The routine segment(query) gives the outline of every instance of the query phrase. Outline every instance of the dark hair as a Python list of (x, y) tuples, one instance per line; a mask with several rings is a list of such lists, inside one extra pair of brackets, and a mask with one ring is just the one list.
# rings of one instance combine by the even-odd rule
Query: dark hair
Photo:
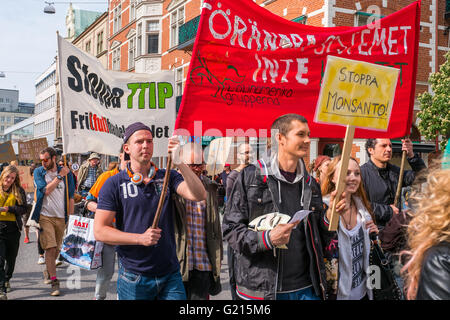
[(50, 156), (52, 158), (57, 155), (55, 149), (51, 148), (52, 147), (48, 147), (44, 149), (39, 153), (42, 154), (48, 153)]
[(289, 131), (291, 128), (291, 124), (294, 120), (299, 121), (303, 123), (307, 123), (307, 122), (306, 118), (298, 114), (292, 113), (288, 114), (286, 114), (279, 117), (273, 122), (271, 126), (271, 130), (278, 130), (279, 133), (285, 136), (286, 136)]
[(368, 149), (371, 148), (373, 148), (374, 149), (376, 145), (377, 141), (377, 139), (370, 138), (369, 140), (368, 138), (365, 144), (365, 146), (366, 152), (369, 158), (370, 158), (370, 154)]

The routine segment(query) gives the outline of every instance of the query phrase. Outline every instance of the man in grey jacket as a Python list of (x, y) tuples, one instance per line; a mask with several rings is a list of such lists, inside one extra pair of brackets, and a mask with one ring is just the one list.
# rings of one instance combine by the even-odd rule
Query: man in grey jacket
[[(272, 135), (278, 145), (278, 150), (272, 150), (272, 156), (258, 160), (255, 165), (250, 165), (240, 172), (230, 195), (223, 221), (223, 234), (236, 256), (234, 266), (236, 282), (236, 293), (239, 298), (244, 299), (317, 300), (319, 295), (325, 299), (325, 273), (318, 226), (323, 216), (323, 205), (319, 186), (307, 173), (303, 158), (308, 154), (310, 141), (307, 120), (302, 116), (295, 114), (286, 114), (276, 119), (272, 125)], [(301, 210), (313, 211), (300, 222), (279, 224), (271, 230), (257, 231), (249, 229), (249, 222), (268, 213), (277, 212), (291, 216)], [(288, 249), (277, 249), (283, 245), (287, 245)]]

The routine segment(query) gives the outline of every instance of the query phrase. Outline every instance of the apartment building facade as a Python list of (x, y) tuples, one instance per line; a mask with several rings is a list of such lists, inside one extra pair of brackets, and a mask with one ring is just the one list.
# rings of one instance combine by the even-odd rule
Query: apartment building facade
[(35, 83), (36, 93), (36, 97), (35, 102), (36, 104), (34, 120), (34, 138), (46, 138), (47, 140), (48, 146), (55, 146), (56, 137), (55, 132), (57, 105), (57, 89), (56, 84), (57, 80), (56, 63), (56, 59), (37, 79)]
[(8, 129), (13, 126), (22, 121), (29, 118), (33, 115), (34, 111), (34, 104), (28, 103), (19, 102), (19, 90), (4, 89), (0, 89), (0, 143), (10, 140), (10, 136), (8, 134)]

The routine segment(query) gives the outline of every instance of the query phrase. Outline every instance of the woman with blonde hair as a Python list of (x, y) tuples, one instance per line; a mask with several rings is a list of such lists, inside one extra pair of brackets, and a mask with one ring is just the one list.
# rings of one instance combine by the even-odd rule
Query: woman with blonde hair
[(22, 221), (21, 216), (26, 213), (27, 207), (25, 190), (20, 185), (19, 171), (16, 166), (10, 165), (4, 169), (0, 176), (0, 300), (7, 300), (6, 292), (10, 290), (9, 280), (11, 279), (14, 270), (16, 257), (18, 252), (22, 226)]
[[(341, 300), (362, 300), (373, 299), (373, 292), (366, 284), (368, 275), (366, 271), (369, 266), (370, 246), (370, 233), (378, 233), (371, 206), (364, 191), (359, 164), (355, 159), (350, 157), (343, 196), (345, 203), (341, 200), (336, 207), (340, 218), (338, 229), (333, 236), (329, 236), (323, 241), (325, 264), (327, 271), (326, 275), (330, 298)], [(336, 186), (341, 165), (341, 158), (339, 155), (329, 164), (326, 176), (322, 185), (323, 202), (328, 206), (324, 220), (324, 226), (328, 227), (331, 216), (331, 210), (336, 192)]]
[(450, 300), (450, 169), (435, 171), (429, 174), (424, 191), (413, 194), (412, 197), (416, 204), (412, 220), (408, 226), (408, 244), (409, 250), (402, 252), (402, 255), (408, 255), (409, 259), (402, 270), (406, 275), (406, 293), (407, 299), (428, 300)]

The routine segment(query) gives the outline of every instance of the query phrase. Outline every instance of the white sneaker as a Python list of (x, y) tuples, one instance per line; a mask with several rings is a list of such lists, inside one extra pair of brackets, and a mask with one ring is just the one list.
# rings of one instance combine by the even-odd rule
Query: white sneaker
[(65, 267), (66, 267), (66, 266), (65, 262), (57, 259), (55, 261), (55, 266), (57, 267), (62, 267), (60, 268)]
[(45, 258), (43, 256), (39, 256), (39, 258), (37, 264), (41, 265), (44, 264), (45, 264)]

